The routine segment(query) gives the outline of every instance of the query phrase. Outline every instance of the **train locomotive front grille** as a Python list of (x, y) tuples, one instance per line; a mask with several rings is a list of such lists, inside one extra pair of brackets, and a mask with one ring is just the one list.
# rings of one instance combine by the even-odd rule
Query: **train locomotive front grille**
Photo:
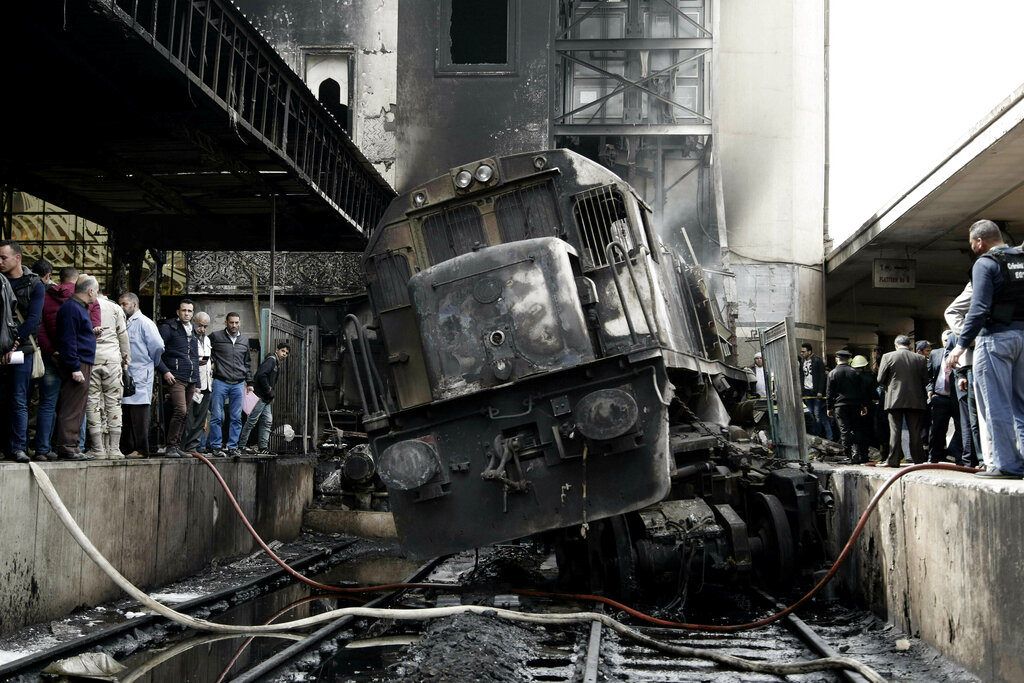
[(476, 206), (466, 205), (447, 209), (423, 218), (422, 233), (425, 241), (429, 259), (432, 264), (440, 263), (460, 255), (468, 253), (486, 244), (482, 217)]
[(608, 265), (605, 249), (608, 244), (614, 241), (620, 242), (629, 252), (636, 244), (629, 221), (625, 201), (621, 193), (612, 186), (606, 185), (579, 193), (573, 197), (573, 213), (575, 222), (579, 232), (584, 253), (589, 259), (593, 269)]
[(506, 243), (530, 238), (557, 235), (562, 229), (555, 198), (553, 185), (551, 180), (519, 188), (509, 193), (499, 195), (495, 200), (495, 209), (502, 241)]

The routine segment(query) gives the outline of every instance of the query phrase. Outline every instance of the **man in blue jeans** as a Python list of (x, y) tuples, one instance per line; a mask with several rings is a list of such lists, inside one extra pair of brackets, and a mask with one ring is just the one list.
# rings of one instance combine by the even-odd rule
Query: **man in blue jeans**
[[(240, 334), (240, 316), (234, 312), (229, 312), (225, 319), (225, 329), (209, 334), (213, 371), (208, 446), (210, 452), (218, 456), (239, 456), (238, 445), (241, 428), (242, 405), (245, 393), (253, 391), (252, 376), (248, 338)], [(224, 410), (225, 399), (229, 401), (229, 432), (225, 447), (222, 451)]]
[[(271, 404), (275, 395), (275, 387), (279, 372), (279, 364), (289, 357), (290, 347), (287, 342), (278, 342), (275, 353), (268, 355), (258, 368), (254, 378), (254, 390), (259, 399), (251, 411), (242, 430), (239, 443), (247, 453), (269, 454), (269, 439), (273, 420), (273, 416)], [(257, 430), (258, 448), (254, 449), (246, 448), (251, 431), (255, 426)]]
[(1008, 247), (998, 226), (990, 220), (979, 220), (970, 227), (969, 246), (978, 257), (972, 268), (971, 277), (973, 292), (970, 306), (956, 347), (949, 355), (949, 364), (955, 367), (971, 342), (975, 342), (973, 373), (976, 384), (978, 408), (984, 415), (991, 438), (991, 466), (975, 476), (992, 479), (1020, 479), (1024, 474), (1024, 315), (1024, 253), (1020, 247)]
[(798, 368), (798, 375), (801, 379), (801, 393), (806, 405), (810, 412), (813, 435), (832, 440), (833, 436), (830, 421), (826, 413), (826, 403), (825, 398), (827, 379), (827, 372), (823, 359), (814, 355), (811, 343), (803, 342), (799, 352), (801, 362)]
[[(27, 452), (28, 404), (31, 383), (35, 349), (34, 339), (40, 326), (45, 288), (39, 276), (22, 266), (22, 247), (16, 242), (4, 239), (0, 244), (0, 272), (8, 281), (15, 297), (11, 313), (17, 326), (17, 337), (14, 350), (23, 352), (23, 362), (19, 364), (8, 363), (13, 357), (5, 354), (0, 372), (0, 399), (3, 403), (3, 417), (0, 421), (5, 430), (2, 448), (12, 460), (21, 463), (29, 462)], [(47, 453), (37, 454), (37, 459), (46, 460)]]

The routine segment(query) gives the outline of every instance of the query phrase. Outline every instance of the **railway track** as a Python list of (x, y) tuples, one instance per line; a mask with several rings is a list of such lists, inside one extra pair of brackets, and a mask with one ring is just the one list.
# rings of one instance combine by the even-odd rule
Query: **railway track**
[[(653, 682), (726, 680), (731, 681), (863, 681), (858, 675), (839, 671), (786, 677), (740, 672), (699, 659), (684, 659), (652, 651), (593, 622), (588, 626), (542, 627), (502, 626), (511, 629), (525, 628), (533, 638), (528, 652), (515, 652), (523, 646), (510, 637), (509, 658), (520, 655), (522, 680), (594, 683), (609, 681)], [(385, 622), (369, 619), (340, 619), (308, 635), (264, 662), (230, 679), (234, 683), (251, 683), (256, 681), (317, 680), (372, 682), (416, 679), (425, 672), (408, 664), (423, 657), (417, 646), (429, 624), (414, 622)], [(638, 628), (640, 632), (668, 643), (769, 662), (808, 660), (837, 654), (806, 624), (795, 617), (766, 628), (737, 634), (706, 634), (663, 628)], [(528, 611), (553, 612), (594, 611), (593, 605), (552, 599), (530, 600), (521, 605), (514, 596), (490, 594), (470, 580), (445, 595), (432, 590), (398, 591), (380, 596), (371, 604), (381, 606), (421, 607), (468, 604), (520, 607)], [(472, 565), (471, 555), (464, 554), (428, 563), (409, 578), (409, 582), (430, 581), (460, 576)], [(774, 608), (775, 600), (763, 593), (750, 598)], [(502, 680), (502, 675), (479, 672), (483, 681)], [(480, 646), (486, 650), (486, 635), (479, 635)], [(377, 655), (368, 657), (363, 652), (377, 648)], [(460, 656), (473, 658), (477, 653), (464, 651)], [(480, 667), (486, 667), (486, 656), (481, 656)]]
[[(166, 626), (167, 622), (157, 614), (148, 613), (88, 633), (0, 665), (0, 681), (36, 681), (41, 670), (51, 662), (87, 652), (102, 651), (117, 653), (124, 650), (119, 644), (125, 640), (145, 640), (145, 630)], [(260, 599), (272, 592), (295, 584), (282, 568), (275, 568), (231, 586), (174, 605), (176, 610), (190, 614), (216, 614)], [(342, 559), (342, 553), (357, 543), (356, 539), (349, 539), (321, 550), (291, 559), (289, 564), (296, 570), (315, 573), (324, 570)]]
[[(514, 625), (480, 615), (474, 621), (441, 628), (440, 622), (411, 622), (345, 617), (291, 637), (295, 642), (185, 634), (147, 653), (138, 653), (124, 662), (130, 667), (121, 680), (235, 682), (303, 680), (371, 682), (423, 680), (422, 661), (431, 661), (443, 676), (446, 666), (476, 666), (482, 681), (524, 680), (593, 683), (610, 681), (651, 682), (684, 681), (862, 681), (856, 674), (826, 672), (786, 677), (738, 672), (705, 660), (664, 655), (625, 638), (596, 622), (567, 626)], [(430, 582), (444, 587), (396, 590), (373, 597), (365, 606), (414, 608), (470, 604), (512, 608), (541, 613), (596, 611), (592, 604), (549, 598), (522, 598), (500, 594), (509, 577), (474, 571), (477, 559), (471, 552), (430, 561), (405, 578), (405, 583)], [(762, 629), (734, 634), (710, 634), (649, 627), (638, 627), (639, 632), (664, 642), (756, 660), (781, 663), (835, 655), (834, 651), (801, 620), (794, 618)], [(304, 593), (276, 570), (246, 583), (182, 605), (195, 611), (225, 602), (238, 605), (279, 596), (287, 605), (268, 620), (269, 604), (253, 623), (293, 619), (298, 606), (312, 602), (322, 603), (308, 609), (320, 612), (348, 604), (336, 596)], [(118, 638), (161, 620), (152, 615), (127, 622), (0, 668), (0, 680), (33, 680), (47, 662), (82, 651), (111, 648)], [(453, 633), (453, 642), (440, 655), (423, 648), (437, 646), (439, 628), (443, 639)], [(294, 562), (296, 566), (315, 566), (325, 560), (324, 552)], [(750, 601), (774, 609), (775, 602), (769, 595), (749, 595)], [(502, 551), (484, 550), (484, 564), (490, 563)], [(287, 596), (267, 593), (283, 583)], [(327, 551), (326, 556), (340, 552), (344, 546)], [(500, 668), (511, 665), (514, 677)], [(497, 655), (487, 659), (488, 647)], [(499, 667), (488, 675), (487, 667)]]

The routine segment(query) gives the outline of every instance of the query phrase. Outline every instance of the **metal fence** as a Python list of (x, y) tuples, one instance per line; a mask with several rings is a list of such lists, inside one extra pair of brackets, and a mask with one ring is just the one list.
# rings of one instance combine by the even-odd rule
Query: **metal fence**
[(769, 398), (768, 407), (771, 436), (775, 445), (777, 457), (792, 460), (806, 460), (806, 433), (800, 383), (796, 370), (798, 350), (793, 317), (788, 317), (783, 321), (759, 331)]
[[(289, 358), (281, 364), (272, 405), (273, 417), (270, 450), (276, 453), (309, 453), (314, 451), (319, 440), (317, 412), (317, 374), (319, 370), (319, 331), (317, 326), (305, 326), (273, 313), (265, 307), (261, 312), (261, 360), (275, 351), (279, 342), (288, 342), (290, 349)], [(292, 439), (287, 438), (288, 426), (295, 433)]]

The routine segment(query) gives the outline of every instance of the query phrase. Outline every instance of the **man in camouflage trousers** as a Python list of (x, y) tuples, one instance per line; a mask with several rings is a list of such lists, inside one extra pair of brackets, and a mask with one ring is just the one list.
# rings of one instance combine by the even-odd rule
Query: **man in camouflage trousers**
[(130, 361), (130, 345), (125, 314), (118, 304), (101, 295), (97, 300), (100, 308), (101, 320), (96, 340), (96, 358), (90, 379), (87, 409), (87, 425), (91, 446), (88, 454), (98, 458), (120, 459), (124, 457), (120, 450), (120, 442), (122, 426), (123, 369)]

